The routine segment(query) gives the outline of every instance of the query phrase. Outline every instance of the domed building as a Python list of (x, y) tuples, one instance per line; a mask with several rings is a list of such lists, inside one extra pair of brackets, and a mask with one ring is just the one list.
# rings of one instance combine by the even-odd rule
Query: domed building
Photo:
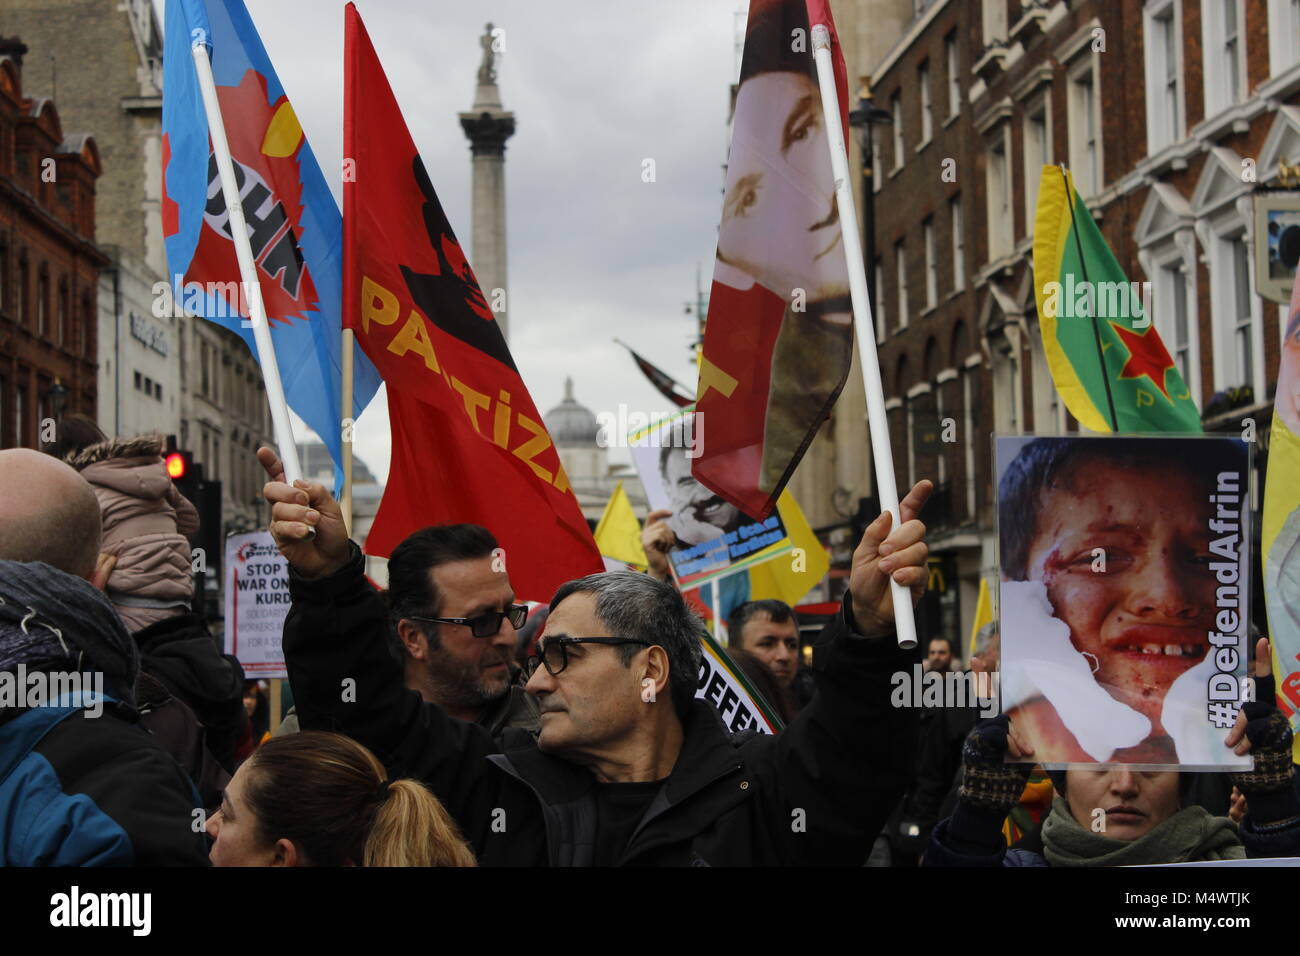
[(647, 509), (646, 495), (634, 468), (627, 464), (609, 465), (607, 448), (601, 444), (601, 428), (594, 413), (574, 398), (572, 378), (566, 378), (563, 400), (544, 415), (544, 423), (555, 445), (568, 478), (588, 523), (594, 528), (617, 484), (621, 481), (635, 511), (642, 520)]

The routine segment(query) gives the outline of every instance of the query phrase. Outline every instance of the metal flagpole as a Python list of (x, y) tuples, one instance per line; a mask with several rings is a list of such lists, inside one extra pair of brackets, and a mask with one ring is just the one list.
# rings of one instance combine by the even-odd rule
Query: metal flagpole
[[(860, 353), (876, 479), (882, 506), (892, 514), (894, 530), (901, 525), (898, 495), (871, 310), (857, 224), (858, 220), (851, 184), (839, 102), (835, 82), (829, 29), (823, 24), (812, 24), (811, 34), (819, 81), (825, 125), (836, 190), (836, 199), (848, 271), (856, 337)], [(910, 590), (897, 583), (891, 574), (890, 584), (898, 645), (904, 649), (913, 649), (917, 643), (915, 620)]]
[(264, 306), (248, 235), (248, 230), (237, 185), (206, 43), (201, 40), (191, 46), (224, 197), (230, 217), (230, 225), (241, 276), (241, 286), (245, 295), (272, 417), (275, 437), (287, 482), (291, 484), (303, 477)]

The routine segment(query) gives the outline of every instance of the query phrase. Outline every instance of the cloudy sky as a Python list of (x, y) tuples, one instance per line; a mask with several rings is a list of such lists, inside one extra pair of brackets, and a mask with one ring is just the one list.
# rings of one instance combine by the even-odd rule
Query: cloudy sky
[[(683, 308), (695, 295), (697, 266), (707, 289), (720, 213), (729, 85), (737, 69), (736, 29), (742, 25), (746, 0), (654, 0), (653, 4), (592, 0), (362, 0), (357, 4), (435, 187), (464, 248), (471, 251), (471, 155), (456, 115), (471, 106), (481, 51), (478, 41), (488, 20), (506, 31), (497, 76), (505, 107), (516, 114), (517, 132), (507, 145), (508, 283), (511, 349), (536, 404), (543, 414), (561, 400), (565, 376), (574, 378), (576, 397), (596, 413), (626, 404), (633, 410), (652, 411), (668, 407), (613, 338), (618, 336), (693, 390), (696, 370), (689, 358), (696, 321)], [(327, 178), (335, 178), (341, 164), (343, 5), (313, 0), (245, 0)], [(357, 424), (357, 452), (382, 480), (387, 475), (389, 432), (382, 392)], [(657, 181), (642, 183), (642, 161), (655, 159)], [(616, 450), (611, 460), (631, 460)]]

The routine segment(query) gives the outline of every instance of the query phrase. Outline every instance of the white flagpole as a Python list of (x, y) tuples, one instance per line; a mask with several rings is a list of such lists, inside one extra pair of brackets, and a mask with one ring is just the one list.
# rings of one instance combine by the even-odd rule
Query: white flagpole
[[(824, 24), (813, 24), (811, 33), (823, 107), (824, 121), (835, 183), (840, 226), (847, 263), (856, 337), (860, 353), (876, 479), (882, 507), (893, 514), (893, 529), (900, 526), (899, 502), (872, 316), (860, 241), (857, 230), (857, 211), (852, 191), (839, 102), (835, 81), (829, 30)], [(910, 590), (898, 584), (891, 576), (890, 581), (898, 645), (904, 649), (913, 649), (917, 643), (915, 620)]]
[(218, 167), (223, 194), (230, 217), (230, 226), (236, 251), (244, 293), (248, 301), (249, 315), (271, 412), (275, 436), (286, 479), (290, 484), (303, 477), (261, 293), (236, 180), (206, 44), (200, 41), (191, 47)]
[(723, 645), (721, 630), (721, 618), (719, 578), (714, 578), (710, 583), (710, 597), (712, 606), (713, 618), (713, 636), (715, 641), (721, 646)]

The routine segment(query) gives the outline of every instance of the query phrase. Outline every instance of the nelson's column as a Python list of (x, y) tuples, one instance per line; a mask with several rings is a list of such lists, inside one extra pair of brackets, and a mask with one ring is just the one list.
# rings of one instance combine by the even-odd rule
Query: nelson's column
[(478, 71), (476, 92), (471, 110), (459, 115), (462, 127), (470, 141), (473, 158), (472, 196), (472, 238), (471, 265), (504, 336), (508, 337), (506, 286), (507, 279), (504, 152), (506, 140), (515, 132), (514, 114), (503, 109), (496, 80), (496, 63), (503, 46), (504, 33), (488, 23), (480, 40), (484, 55)]

